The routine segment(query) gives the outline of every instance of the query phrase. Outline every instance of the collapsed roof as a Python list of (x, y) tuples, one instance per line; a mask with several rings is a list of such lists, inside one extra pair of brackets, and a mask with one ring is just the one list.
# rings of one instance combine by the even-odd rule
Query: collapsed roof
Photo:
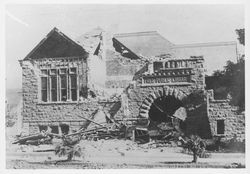
[(126, 49), (132, 52), (139, 57), (141, 56), (150, 57), (158, 56), (170, 53), (173, 45), (172, 43), (163, 37), (158, 33), (155, 31), (149, 31), (147, 32), (125, 33), (121, 34), (115, 34), (114, 37), (114, 42), (118, 42)]
[[(227, 60), (235, 62), (237, 59), (237, 42), (221, 42), (209, 43), (193, 44), (177, 45), (172, 43), (155, 31), (149, 31), (147, 32), (142, 32), (126, 33), (116, 34), (112, 36), (105, 36), (106, 50), (110, 50), (116, 54), (120, 54), (123, 58), (127, 57), (131, 59), (138, 59), (142, 58), (147, 59), (164, 58), (190, 58), (190, 56), (201, 56), (205, 57), (205, 69), (207, 69), (207, 74), (210, 74), (214, 71), (223, 67)], [(88, 54), (98, 54), (101, 44), (104, 40), (103, 37), (105, 32), (102, 28), (98, 27), (78, 37), (75, 41), (71, 39), (56, 28), (52, 29), (46, 37), (23, 59), (36, 59), (40, 58), (63, 57), (73, 57), (78, 56), (87, 57)], [(107, 59), (111, 59), (108, 56)]]
[(104, 31), (102, 28), (98, 27), (90, 31), (85, 33), (77, 38), (76, 37), (76, 42), (80, 45), (86, 50), (93, 53), (96, 49), (100, 43), (100, 42), (102, 39), (102, 34)]

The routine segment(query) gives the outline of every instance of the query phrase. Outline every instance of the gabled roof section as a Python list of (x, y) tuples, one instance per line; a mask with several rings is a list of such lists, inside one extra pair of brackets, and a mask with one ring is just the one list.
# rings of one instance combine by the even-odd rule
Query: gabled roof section
[(171, 49), (173, 45), (173, 44), (158, 33), (159, 32), (153, 31), (149, 31), (145, 32), (127, 33), (118, 34), (114, 34), (114, 41), (118, 41), (121, 45), (127, 48), (127, 50), (131, 51), (132, 52), (139, 57), (141, 56), (150, 57), (158, 56), (171, 53)]
[(78, 44), (60, 31), (55, 27), (50, 31), (47, 35), (24, 59), (33, 59), (48, 58), (67, 57), (86, 56), (87, 52)]

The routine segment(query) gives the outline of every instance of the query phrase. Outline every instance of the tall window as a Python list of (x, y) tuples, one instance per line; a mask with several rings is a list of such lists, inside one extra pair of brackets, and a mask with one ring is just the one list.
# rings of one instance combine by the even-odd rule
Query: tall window
[(50, 81), (51, 79), (51, 101), (57, 101), (57, 70), (55, 69), (51, 69), (50, 73), (51, 71)]
[(217, 120), (217, 134), (224, 134), (225, 132), (225, 127), (224, 120)]
[(61, 89), (61, 101), (67, 101), (67, 69), (65, 68), (60, 70), (60, 75)]
[(76, 101), (77, 99), (77, 81), (76, 70), (75, 68), (71, 68), (70, 71), (70, 83), (71, 87), (70, 85), (71, 90), (70, 88), (71, 92), (71, 97), (72, 101)]
[(44, 102), (69, 101), (77, 101), (78, 97), (77, 84), (77, 69), (75, 68), (62, 68), (60, 69), (41, 70), (41, 100)]
[(48, 88), (48, 76), (47, 78), (48, 73), (47, 75), (48, 71), (46, 70), (42, 70), (41, 73), (42, 71), (41, 84), (41, 93), (42, 97), (41, 98), (43, 102), (47, 102), (47, 98), (48, 96), (47, 94), (48, 90), (47, 92)]

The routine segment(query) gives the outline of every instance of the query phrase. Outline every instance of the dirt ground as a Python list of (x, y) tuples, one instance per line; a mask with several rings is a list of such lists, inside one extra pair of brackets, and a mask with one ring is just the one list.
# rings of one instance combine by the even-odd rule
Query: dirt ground
[[(130, 140), (116, 140), (118, 139), (92, 141), (82, 140), (80, 144), (83, 153), (82, 157), (75, 157), (72, 161), (68, 162), (62, 161), (68, 157), (59, 157), (54, 154), (54, 152), (34, 152), (38, 150), (43, 150), (54, 149), (53, 145), (28, 146), (24, 145), (14, 145), (11, 143), (13, 140), (13, 136), (8, 135), (6, 143), (6, 169), (31, 169), (54, 168), (86, 169), (100, 169), (135, 168), (209, 168), (241, 168), (245, 167), (245, 153), (211, 153), (210, 158), (199, 158), (197, 164), (191, 163), (192, 159), (192, 155), (187, 153), (183, 153), (183, 148), (170, 145), (165, 145), (157, 146), (157, 144), (151, 143), (138, 145)], [(54, 144), (56, 144), (55, 140)]]
[(65, 160), (67, 157), (59, 157), (54, 154), (54, 152), (33, 152), (39, 150), (53, 149), (53, 145), (27, 146), (12, 145), (6, 153), (6, 167), (9, 168), (90, 168), (88, 169), (109, 168), (184, 168), (196, 167), (207, 168), (239, 168), (245, 166), (245, 155), (241, 153), (211, 153), (210, 158), (199, 158), (199, 163), (195, 164), (191, 163), (192, 159), (192, 155), (184, 153), (181, 147), (147, 147), (144, 145), (138, 145), (128, 140), (101, 140), (97, 141), (81, 141), (80, 145), (85, 148), (83, 150), (83, 156), (80, 158), (76, 156), (72, 162), (60, 162), (60, 160)]

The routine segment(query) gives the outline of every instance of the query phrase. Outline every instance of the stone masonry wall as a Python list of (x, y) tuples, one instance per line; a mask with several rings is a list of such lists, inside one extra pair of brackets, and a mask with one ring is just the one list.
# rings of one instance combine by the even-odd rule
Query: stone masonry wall
[[(190, 75), (190, 82), (185, 84), (181, 83), (165, 83), (156, 84), (158, 83), (148, 84), (143, 84), (142, 79), (144, 77), (143, 74), (137, 76), (139, 77), (134, 85), (130, 85), (130, 86), (127, 90), (128, 101), (129, 99), (128, 105), (130, 117), (147, 117), (147, 110), (149, 110), (151, 106), (151, 102), (162, 95), (169, 95), (173, 96), (182, 102), (187, 111), (186, 126), (185, 132), (188, 134), (198, 134), (202, 137), (210, 137), (211, 134), (210, 131), (209, 123), (208, 123), (206, 99), (204, 94), (205, 82), (205, 77), (203, 65), (204, 60), (199, 58), (197, 59), (186, 59), (190, 60), (189, 69), (190, 67), (192, 72)], [(201, 93), (201, 97), (197, 98), (192, 97), (197, 91)], [(157, 78), (160, 74), (155, 73), (153, 78)], [(187, 60), (172, 60), (175, 61), (181, 61), (185, 62)], [(175, 68), (176, 72), (177, 71), (182, 69)], [(144, 110), (143, 112), (140, 110)]]
[[(195, 91), (197, 91), (191, 86), (174, 86), (176, 87), (170, 86), (172, 87), (166, 86), (160, 86), (158, 87), (151, 87), (141, 88), (129, 89), (128, 92), (128, 98), (129, 100), (128, 105), (130, 116), (131, 117), (145, 117), (144, 113), (141, 114), (141, 111), (142, 107), (146, 107), (149, 109), (151, 105), (149, 106), (145, 106), (145, 102), (148, 97), (160, 91), (167, 93), (169, 93), (165, 95), (170, 95), (175, 96), (175, 93), (180, 93), (176, 95), (184, 95), (182, 101), (187, 112), (187, 117), (185, 121), (186, 125), (185, 132), (187, 134), (197, 134), (204, 138), (210, 138), (211, 134), (207, 115), (207, 107), (206, 102), (204, 102), (205, 98), (199, 99), (199, 102), (195, 103), (196, 104), (191, 104), (190, 100), (192, 100), (191, 94)], [(169, 92), (171, 91), (177, 91), (175, 92)], [(182, 98), (182, 97), (176, 97), (178, 98)]]
[(29, 115), (29, 117), (25, 117), (24, 122), (28, 122), (32, 125), (36, 124), (37, 122), (37, 125), (41, 125), (41, 123), (45, 124), (46, 123), (54, 125), (54, 124), (58, 125), (59, 124), (67, 124), (71, 126), (73, 125), (76, 127), (80, 127), (86, 125), (87, 121), (81, 117), (91, 118), (92, 117), (94, 112), (98, 109), (98, 105), (97, 102), (93, 101), (85, 101), (87, 102), (75, 103), (65, 103), (55, 104), (57, 103), (51, 104), (37, 104), (36, 107)]
[(79, 82), (80, 89), (78, 90), (84, 89), (87, 83), (85, 76), (86, 65), (81, 61), (77, 60), (77, 61), (72, 60), (68, 61), (56, 60), (40, 61), (31, 61), (28, 60), (20, 62), (23, 70), (22, 72), (23, 94), (23, 108), (22, 112), (23, 118), (23, 130), (27, 133), (34, 133), (38, 131), (38, 125), (53, 125), (66, 124), (70, 126), (71, 130), (79, 128), (85, 124), (86, 124), (86, 120), (82, 119), (81, 116), (87, 117), (91, 117), (92, 114), (99, 106), (97, 102), (98, 101), (84, 100), (79, 103), (79, 101), (71, 102), (70, 101), (64, 102), (60, 101), (56, 102), (41, 102), (41, 85), (40, 78), (41, 68), (65, 67), (77, 66), (79, 71), (83, 73), (78, 74), (79, 78)]
[[(137, 74), (137, 83), (140, 85), (144, 86), (143, 83), (143, 77), (149, 77), (153, 78), (162, 77), (183, 77), (183, 76), (187, 77), (187, 82), (196, 89), (200, 89), (204, 90), (205, 86), (205, 70), (203, 66), (204, 62), (204, 61), (203, 57), (191, 57), (193, 58), (185, 59), (168, 59), (150, 62), (148, 65), (148, 68), (143, 71), (139, 74)], [(161, 81), (162, 79), (157, 80), (157, 81), (158, 85), (176, 86), (183, 85), (176, 82), (172, 82), (168, 83), (164, 82), (164, 78), (162, 82)], [(155, 87), (157, 84), (154, 84)], [(147, 85), (145, 86), (149, 86), (151, 85)]]
[[(192, 64), (189, 65), (192, 69), (192, 73), (190, 76), (191, 80), (190, 83), (186, 84), (178, 83), (166, 83), (154, 84), (156, 83), (150, 84), (143, 84), (142, 79), (144, 76), (143, 74), (146, 72), (142, 72), (142, 74), (138, 76), (137, 80), (134, 86), (131, 85), (127, 92), (128, 94), (129, 102), (131, 113), (132, 113), (136, 116), (138, 115), (139, 110), (138, 110), (142, 104), (142, 103), (149, 94), (154, 92), (157, 91), (162, 90), (167, 87), (169, 87), (173, 89), (178, 89), (176, 90), (181, 91), (187, 95), (187, 96), (193, 92), (199, 90), (204, 91), (205, 81), (205, 77), (203, 65), (203, 59), (188, 59), (186, 60), (191, 60)], [(158, 78), (156, 77), (160, 75), (154, 73), (153, 79), (154, 78)], [(175, 61), (181, 61), (179, 60), (172, 60)], [(152, 76), (151, 74), (148, 75)]]
[[(241, 113), (238, 112), (238, 108), (229, 104), (230, 100), (215, 100), (214, 97), (213, 90), (209, 90), (208, 93), (209, 98), (208, 99), (208, 111), (209, 119), (211, 130), (213, 136), (218, 136), (225, 137), (225, 139), (229, 139), (234, 137), (235, 136), (240, 140), (246, 139), (245, 138), (245, 114)], [(223, 135), (217, 134), (217, 120), (224, 120), (225, 127), (225, 131)]]

